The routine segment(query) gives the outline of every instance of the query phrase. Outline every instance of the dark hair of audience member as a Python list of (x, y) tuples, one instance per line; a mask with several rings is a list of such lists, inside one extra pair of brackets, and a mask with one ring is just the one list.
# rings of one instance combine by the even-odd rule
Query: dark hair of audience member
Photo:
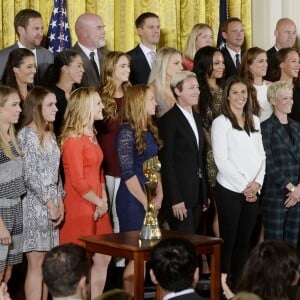
[(89, 282), (90, 270), (90, 264), (86, 250), (82, 247), (71, 243), (57, 246), (52, 249), (46, 254), (42, 267), (43, 277), (46, 284), (50, 292), (53, 297), (64, 297), (73, 295), (76, 293), (78, 284), (81, 278), (84, 276), (87, 278), (87, 282)]
[(162, 288), (168, 291), (180, 291), (189, 288), (191, 288), (194, 280), (194, 274), (197, 267), (197, 255), (195, 246), (188, 240), (176, 238), (169, 238), (161, 241), (153, 247), (150, 262), (150, 268), (152, 269), (156, 279)]
[(289, 299), (288, 294), (289, 285), (296, 284), (297, 275), (299, 277), (299, 266), (300, 262), (295, 248), (279, 241), (265, 241), (254, 248), (249, 257), (240, 280), (237, 286), (237, 290), (252, 292), (264, 299), (280, 300)]

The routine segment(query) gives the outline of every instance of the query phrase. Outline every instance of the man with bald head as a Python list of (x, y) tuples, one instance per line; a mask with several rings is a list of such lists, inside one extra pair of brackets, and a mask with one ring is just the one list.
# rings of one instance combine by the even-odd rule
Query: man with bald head
[(271, 71), (274, 67), (277, 51), (283, 48), (287, 48), (294, 47), (295, 45), (297, 34), (297, 29), (295, 24), (294, 21), (288, 18), (282, 18), (277, 21), (276, 27), (274, 32), (275, 40), (275, 45), (267, 51), (268, 63), (269, 65), (266, 77), (266, 79), (271, 80), (272, 80), (271, 75)]
[(92, 86), (94, 87), (99, 85), (99, 78), (101, 65), (101, 61), (105, 55), (109, 52), (107, 49), (103, 48), (106, 44), (105, 39), (105, 26), (102, 19), (99, 15), (92, 13), (84, 13), (77, 18), (75, 25), (75, 30), (78, 40), (73, 47), (73, 49), (80, 53), (83, 60), (83, 65), (85, 70), (80, 86)]

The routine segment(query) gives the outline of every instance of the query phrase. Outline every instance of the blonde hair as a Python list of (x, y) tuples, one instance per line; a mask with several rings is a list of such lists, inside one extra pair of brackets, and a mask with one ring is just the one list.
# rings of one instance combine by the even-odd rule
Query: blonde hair
[(151, 72), (149, 76), (148, 84), (152, 85), (154, 88), (156, 93), (156, 97), (159, 98), (165, 98), (162, 96), (166, 96), (167, 92), (167, 90), (171, 90), (169, 85), (167, 85), (167, 67), (171, 56), (175, 54), (178, 54), (182, 56), (182, 52), (175, 48), (167, 47), (165, 47), (158, 50), (155, 56), (152, 67)]
[(39, 86), (32, 88), (28, 94), (24, 102), (23, 116), (24, 116), (21, 126), (22, 128), (28, 125), (33, 122), (36, 126), (40, 144), (40, 148), (44, 151), (44, 142), (45, 134), (48, 130), (53, 134), (53, 122), (47, 122), (47, 125), (42, 114), (42, 105), (44, 100), (46, 96), (52, 92), (46, 88)]
[[(7, 157), (11, 159), (15, 159), (16, 157), (12, 151), (7, 140), (6, 135), (7, 134), (2, 127), (0, 122), (0, 145), (2, 148), (4, 153)], [(4, 107), (5, 103), (7, 102), (10, 95), (15, 94), (19, 95), (16, 89), (7, 86), (1, 85), (0, 86), (0, 107)], [(8, 134), (10, 137), (14, 147), (19, 155), (22, 155), (22, 152), (21, 152), (17, 142), (15, 133), (15, 129), (13, 124), (9, 124)]]
[(270, 103), (270, 99), (274, 99), (276, 102), (279, 96), (279, 93), (284, 90), (286, 90), (291, 91), (292, 94), (292, 88), (293, 89), (292, 85), (284, 81), (277, 81), (272, 83), (268, 86), (267, 95), (268, 100)]
[[(116, 91), (116, 85), (113, 79), (114, 74), (116, 65), (121, 57), (126, 57), (130, 63), (130, 56), (124, 52), (116, 51), (112, 51), (107, 54), (104, 59), (101, 66), (100, 85), (99, 90), (104, 106), (103, 110), (105, 119), (112, 118), (117, 118), (117, 107), (116, 103), (114, 99), (114, 95)], [(125, 95), (126, 89), (131, 85), (128, 81), (123, 83), (122, 84), (122, 89)]]
[(205, 28), (206, 29), (210, 29), (213, 32), (212, 28), (207, 24), (203, 23), (199, 23), (194, 25), (188, 37), (186, 48), (184, 52), (184, 56), (188, 59), (192, 61), (194, 60), (194, 57), (197, 51), (196, 46), (196, 42), (197, 36), (203, 32)]
[(82, 87), (73, 91), (68, 102), (66, 110), (64, 117), (64, 121), (59, 139), (60, 148), (62, 149), (64, 143), (67, 138), (71, 136), (79, 137), (84, 134), (84, 130), (88, 125), (92, 130), (94, 121), (93, 116), (94, 105), (93, 98), (96, 92), (98, 93), (97, 89), (92, 87)]
[(162, 142), (159, 137), (157, 128), (152, 121), (152, 117), (148, 115), (145, 109), (146, 103), (146, 92), (152, 88), (150, 85), (138, 84), (128, 88), (124, 100), (124, 104), (122, 108), (122, 118), (124, 122), (126, 122), (134, 129), (136, 146), (139, 154), (142, 154), (146, 147), (144, 136), (144, 128), (146, 127), (153, 135), (160, 149), (162, 145)]

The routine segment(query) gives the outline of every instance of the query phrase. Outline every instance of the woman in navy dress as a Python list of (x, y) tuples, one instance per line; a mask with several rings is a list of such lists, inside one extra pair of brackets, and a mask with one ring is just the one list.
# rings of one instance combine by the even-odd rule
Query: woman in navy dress
[[(155, 113), (156, 102), (153, 88), (146, 85), (137, 85), (129, 87), (125, 95), (123, 107), (123, 113), (122, 117), (124, 124), (122, 124), (117, 135), (116, 144), (117, 151), (120, 163), (121, 175), (121, 180), (119, 189), (116, 198), (116, 205), (120, 228), (120, 232), (141, 230), (147, 206), (147, 197), (145, 193), (143, 185), (147, 180), (143, 172), (143, 162), (156, 155), (161, 145), (161, 141), (158, 136), (158, 131), (151, 118)], [(124, 272), (124, 287), (128, 292), (133, 293), (133, 264), (131, 260), (128, 264)], [(163, 196), (161, 182), (159, 181), (157, 187), (156, 195), (153, 200), (155, 209), (159, 210)]]

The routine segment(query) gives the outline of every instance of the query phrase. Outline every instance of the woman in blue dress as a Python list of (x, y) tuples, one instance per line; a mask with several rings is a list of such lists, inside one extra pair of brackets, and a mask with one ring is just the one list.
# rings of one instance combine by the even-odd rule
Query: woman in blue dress
[[(158, 130), (152, 121), (152, 117), (155, 113), (155, 108), (157, 104), (153, 88), (147, 85), (135, 85), (127, 89), (124, 99), (122, 116), (123, 122), (117, 135), (116, 144), (117, 151), (120, 163), (121, 175), (121, 180), (119, 189), (116, 198), (116, 205), (120, 226), (120, 232), (141, 230), (147, 206), (147, 199), (143, 185), (147, 180), (143, 172), (143, 162), (156, 155), (162, 143), (158, 135)], [(133, 293), (133, 262), (129, 262), (123, 274), (124, 287), (128, 292)], [(159, 210), (163, 196), (161, 182), (159, 181), (157, 187), (156, 194), (153, 200), (155, 209)]]

